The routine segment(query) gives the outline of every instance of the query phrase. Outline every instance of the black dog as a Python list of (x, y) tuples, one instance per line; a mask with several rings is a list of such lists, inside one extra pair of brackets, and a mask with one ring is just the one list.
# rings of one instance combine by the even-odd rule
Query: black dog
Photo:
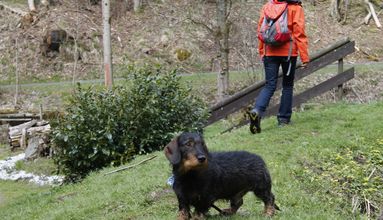
[[(179, 214), (178, 219), (188, 219), (191, 217), (190, 212), (190, 206), (195, 207), (195, 213), (197, 217), (203, 217), (208, 211), (210, 207), (214, 207), (224, 215), (234, 214), (244, 202), (242, 198), (247, 192), (251, 191), (265, 203), (264, 214), (270, 216), (274, 215), (276, 209), (279, 210), (278, 206), (274, 203), (274, 196), (271, 191), (271, 178), (264, 162), (260, 156), (243, 151), (239, 151), (215, 153), (209, 153), (202, 136), (197, 133), (191, 133), (185, 132), (171, 141), (164, 149), (166, 157), (171, 163), (173, 167), (174, 182), (173, 187), (177, 197), (179, 205)], [(215, 201), (221, 199), (230, 200), (230, 208), (222, 210), (218, 209), (214, 204)]]

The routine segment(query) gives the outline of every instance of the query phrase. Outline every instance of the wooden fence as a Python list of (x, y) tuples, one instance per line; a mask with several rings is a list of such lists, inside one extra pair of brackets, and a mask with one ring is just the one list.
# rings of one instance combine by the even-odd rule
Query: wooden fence
[[(312, 55), (306, 68), (302, 68), (300, 63), (297, 64), (297, 69), (295, 73), (295, 81), (297, 81), (324, 67), (337, 61), (338, 63), (338, 74), (335, 76), (293, 97), (293, 107), (298, 106), (310, 99), (319, 95), (333, 88), (338, 88), (338, 96), (340, 99), (343, 92), (343, 84), (354, 77), (354, 69), (353, 67), (343, 72), (343, 58), (349, 54), (353, 53), (355, 49), (355, 43), (349, 39), (345, 38), (326, 48)], [(206, 126), (216, 122), (228, 116), (233, 113), (238, 111), (254, 103), (255, 99), (258, 95), (265, 84), (264, 80), (248, 87), (228, 98), (216, 104), (210, 108), (211, 115), (207, 122)], [(278, 106), (276, 105), (268, 108), (265, 116), (275, 115), (278, 110)], [(280, 71), (277, 86), (277, 90), (281, 89), (282, 74)], [(236, 127), (244, 125), (249, 122), (246, 120), (241, 122)]]

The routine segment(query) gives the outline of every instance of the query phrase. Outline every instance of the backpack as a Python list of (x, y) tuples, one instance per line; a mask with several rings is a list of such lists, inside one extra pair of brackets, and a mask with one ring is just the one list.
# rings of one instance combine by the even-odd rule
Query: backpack
[[(289, 54), (286, 61), (290, 61), (292, 50), (292, 43), (293, 41), (290, 30), (288, 28), (288, 7), (287, 9), (288, 4), (301, 4), (301, 0), (289, 0), (281, 1), (275, 0), (271, 0), (264, 5), (264, 18), (260, 29), (258, 33), (258, 38), (264, 43), (268, 45), (274, 46), (278, 46), (283, 44), (286, 42), (290, 41)], [(291, 61), (288, 69), (287, 76), (290, 74), (291, 66)], [(266, 53), (266, 46), (265, 48), (265, 55)]]
[(258, 38), (264, 43), (269, 45), (276, 46), (283, 44), (288, 41), (292, 40), (290, 31), (288, 28), (288, 13), (287, 9), (288, 3), (286, 2), (279, 2), (271, 0), (265, 4), (264, 9), (264, 18), (260, 29), (258, 34)]

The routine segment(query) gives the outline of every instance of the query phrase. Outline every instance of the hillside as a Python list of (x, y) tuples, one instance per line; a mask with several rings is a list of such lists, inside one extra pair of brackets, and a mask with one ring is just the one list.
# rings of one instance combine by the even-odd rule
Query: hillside
[[(292, 126), (277, 128), (274, 118), (263, 120), (263, 133), (255, 135), (250, 134), (247, 126), (225, 134), (218, 133), (223, 129), (222, 124), (208, 127), (205, 132), (205, 139), (210, 151), (246, 150), (260, 155), (265, 159), (273, 179), (273, 188), (277, 204), (283, 209), (272, 219), (367, 219), (367, 215), (363, 213), (364, 199), (368, 199), (374, 209), (371, 219), (380, 213), (383, 196), (383, 184), (373, 185), (373, 180), (382, 181), (380, 177), (383, 171), (379, 165), (369, 164), (373, 157), (367, 157), (372, 151), (377, 163), (382, 163), (383, 130), (381, 124), (383, 117), (383, 102), (368, 104), (345, 104), (318, 106), (311, 110), (294, 114)], [(54, 188), (37, 188), (22, 182), (10, 182), (0, 181), (0, 212), (3, 219), (175, 219), (177, 214), (177, 203), (174, 193), (166, 183), (171, 171), (169, 164), (161, 151), (150, 155), (141, 155), (126, 166), (135, 164), (154, 155), (159, 156), (150, 161), (127, 170), (106, 176), (105, 173), (119, 168), (107, 168), (89, 175), (83, 182)], [(267, 219), (262, 216), (263, 204), (250, 193), (244, 197), (244, 204), (237, 215), (226, 219)], [(349, 187), (337, 192), (337, 187), (344, 187), (343, 182), (357, 186), (362, 183), (365, 197), (361, 199), (359, 190)], [(342, 172), (333, 171), (331, 177), (325, 172), (328, 161), (333, 161), (332, 167)], [(344, 151), (349, 151), (359, 156), (348, 160)], [(211, 210), (212, 219), (221, 219), (215, 210)], [(219, 202), (215, 204), (221, 208), (227, 207), (227, 203)], [(368, 183), (364, 181), (369, 176)], [(369, 198), (371, 191), (373, 196)]]
[[(0, 16), (0, 52), (0, 81), (4, 84), (9, 84), (14, 82), (16, 66), (22, 82), (41, 80), (49, 81), (63, 79), (87, 79), (100, 78), (102, 55), (101, 5), (92, 5), (87, 1), (64, 0), (52, 5), (49, 10), (41, 9), (37, 15), (37, 20), (30, 25), (20, 25), (20, 16), (10, 12), (3, 7)], [(123, 1), (113, 1), (112, 8), (112, 36), (113, 58), (115, 65), (115, 73), (118, 77), (120, 70), (125, 64), (142, 63), (158, 63), (168, 66), (181, 68), (185, 72), (192, 72), (211, 71), (216, 49), (211, 34), (201, 25), (196, 25), (187, 18), (190, 17), (210, 26), (214, 25), (214, 4), (210, 3), (187, 4), (182, 1), (169, 1), (162, 3), (158, 1), (147, 1), (140, 13), (132, 13), (131, 6)], [(315, 6), (308, 2), (304, 2), (307, 24), (307, 31), (310, 41), (310, 53), (331, 44), (341, 38), (347, 36), (356, 41), (357, 52), (346, 60), (349, 62), (382, 61), (383, 47), (378, 41), (383, 31), (374, 26), (373, 22), (368, 25), (360, 25), (366, 13), (362, 6), (354, 3), (350, 7), (349, 18), (344, 26), (337, 22), (330, 16), (329, 1), (318, 1)], [(255, 28), (259, 16), (260, 2), (256, 1), (247, 1), (234, 4), (231, 15), (233, 22), (230, 41), (231, 49), (230, 61), (232, 70), (251, 70), (260, 66), (256, 49), (257, 42)], [(59, 55), (43, 56), (40, 45), (46, 32), (54, 29), (63, 29), (76, 40), (81, 59), (77, 62), (74, 61), (74, 45), (69, 45), (62, 49)], [(26, 4), (13, 0), (2, 0), (1, 3), (16, 9), (27, 11)], [(177, 60), (177, 53), (181, 50), (185, 50), (191, 53), (191, 57), (183, 61)], [(379, 17), (383, 21), (383, 13)], [(16, 65), (16, 55), (18, 61)]]

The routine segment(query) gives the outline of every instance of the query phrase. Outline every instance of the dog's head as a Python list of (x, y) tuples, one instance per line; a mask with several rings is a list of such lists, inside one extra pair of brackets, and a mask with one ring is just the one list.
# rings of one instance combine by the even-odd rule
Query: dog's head
[(167, 145), (165, 147), (164, 151), (167, 158), (173, 166), (178, 166), (180, 172), (185, 173), (192, 170), (198, 170), (206, 168), (208, 163), (208, 150), (202, 136), (196, 133), (185, 132), (180, 135), (176, 137)]

